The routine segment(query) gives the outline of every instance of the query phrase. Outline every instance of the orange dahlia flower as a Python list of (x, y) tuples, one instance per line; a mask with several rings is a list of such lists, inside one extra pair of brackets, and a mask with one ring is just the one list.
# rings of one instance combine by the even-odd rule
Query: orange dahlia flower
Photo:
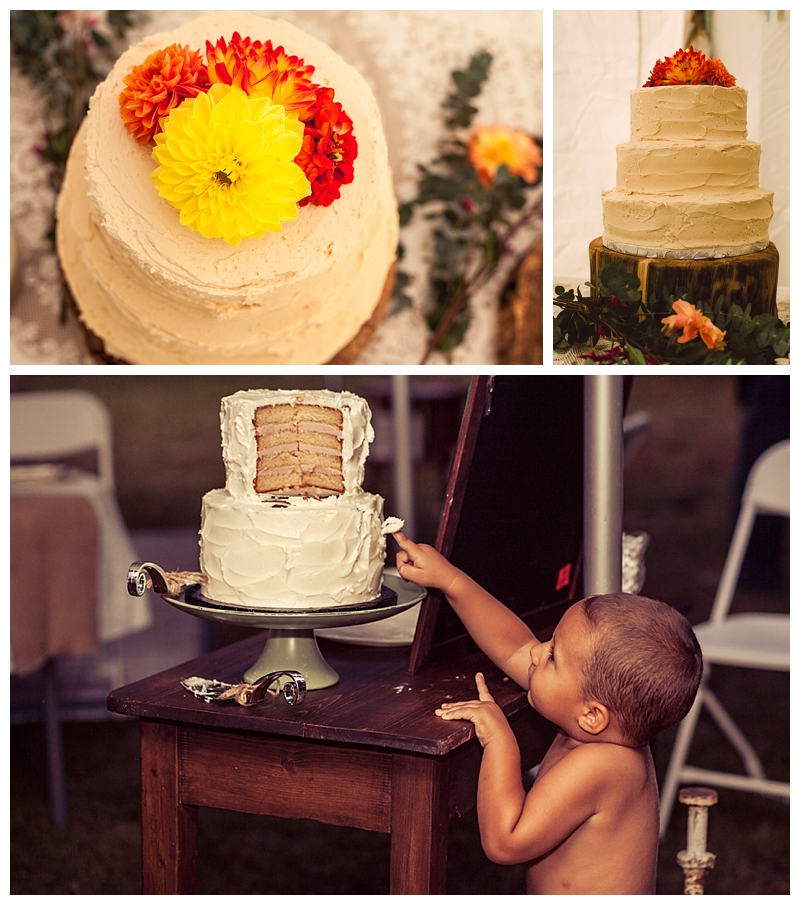
[(316, 99), (315, 86), (311, 81), (314, 70), (313, 66), (306, 65), (302, 59), (286, 54), (282, 46), (274, 49), (271, 42), (252, 41), (249, 37), (242, 38), (236, 31), (228, 43), (221, 37), (214, 46), (210, 41), (206, 42), (209, 77), (212, 83), (217, 82), (242, 88), (248, 96), (258, 97), (269, 96), (274, 104), (282, 104), (288, 113), (304, 122), (309, 118)]
[(200, 52), (177, 44), (173, 44), (166, 48), (155, 52), (140, 65), (134, 66), (124, 79), (125, 87), (119, 96), (120, 111), (126, 129), (141, 144), (152, 144), (157, 133), (161, 131), (161, 120), (185, 99), (195, 97), (210, 87), (207, 71)]
[(306, 123), (302, 148), (294, 160), (301, 168), (311, 184), (311, 195), (298, 203), (303, 207), (311, 202), (321, 206), (327, 206), (340, 197), (340, 185), (352, 183), (354, 177), (353, 164), (358, 152), (357, 142), (353, 132), (353, 123), (349, 116), (344, 112), (340, 103), (334, 101), (334, 91), (330, 88), (319, 88), (317, 92), (317, 102), (312, 112), (312, 118)]
[(468, 155), (482, 185), (487, 188), (491, 185), (500, 167), (504, 165), (512, 175), (519, 176), (525, 181), (532, 184), (538, 177), (538, 170), (542, 162), (541, 150), (530, 135), (522, 131), (495, 125), (486, 127), (477, 126), (468, 141)]
[(718, 59), (707, 59), (705, 78), (706, 83), (710, 85), (718, 85), (724, 87), (734, 87), (736, 83), (735, 79), (728, 71), (722, 62)]
[(678, 343), (685, 344), (698, 335), (710, 350), (721, 350), (725, 347), (724, 340), (725, 332), (716, 327), (711, 320), (692, 304), (683, 300), (676, 300), (673, 304), (673, 310), (677, 313), (662, 319), (662, 330), (668, 337), (679, 330), (683, 332), (678, 339)]

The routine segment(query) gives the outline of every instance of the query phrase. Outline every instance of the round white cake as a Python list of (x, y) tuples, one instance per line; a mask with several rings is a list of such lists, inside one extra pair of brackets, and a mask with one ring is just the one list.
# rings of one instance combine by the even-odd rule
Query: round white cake
[(302, 497), (246, 502), (232, 496), (226, 489), (209, 491), (203, 498), (201, 522), (201, 569), (206, 577), (204, 594), (213, 600), (235, 606), (257, 609), (322, 609), (365, 602), (379, 596), (386, 546), (381, 530), (383, 522), (383, 501), (380, 496), (363, 492), (317, 499)]
[[(135, 364), (213, 364), (218, 363), (323, 364), (349, 343), (369, 319), (382, 296), (396, 253), (398, 234), (397, 209), (380, 115), (372, 93), (362, 76), (325, 45), (283, 21), (267, 19), (247, 13), (212, 12), (174, 31), (152, 35), (123, 54), (93, 97), (88, 114), (73, 145), (57, 210), (57, 244), (63, 270), (86, 327), (102, 340), (107, 354)], [(358, 150), (351, 183), (342, 185), (340, 197), (328, 206), (309, 204), (299, 209), (297, 218), (261, 238), (244, 238), (234, 248), (222, 238), (208, 238), (181, 225), (180, 212), (157, 193), (150, 175), (156, 166), (149, 146), (138, 144), (125, 128), (118, 103), (126, 75), (153, 53), (176, 43), (205, 53), (206, 41), (230, 40), (233, 33), (278, 46), (314, 67), (314, 83), (334, 89), (335, 99), (351, 119)]]
[(741, 88), (712, 85), (670, 85), (641, 88), (631, 92), (631, 141), (617, 147), (617, 187), (602, 194), (604, 246), (628, 254), (650, 257), (708, 258), (747, 254), (765, 249), (769, 242), (768, 228), (773, 212), (773, 192), (759, 187), (760, 144), (747, 140), (747, 92)]
[(369, 406), (362, 398), (346, 392), (250, 390), (223, 399), (220, 416), (227, 488), (209, 491), (203, 498), (200, 537), (200, 567), (205, 577), (204, 594), (211, 599), (231, 606), (265, 610), (324, 609), (367, 602), (379, 596), (386, 549), (382, 497), (362, 491), (364, 464), (374, 437)]

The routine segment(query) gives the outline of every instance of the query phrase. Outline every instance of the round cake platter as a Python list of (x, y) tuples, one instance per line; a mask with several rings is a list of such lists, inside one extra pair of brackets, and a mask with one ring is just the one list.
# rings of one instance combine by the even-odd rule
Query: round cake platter
[(269, 629), (269, 637), (259, 658), (244, 674), (243, 680), (250, 684), (266, 674), (290, 670), (299, 672), (305, 677), (307, 690), (327, 688), (338, 683), (339, 675), (324, 659), (316, 640), (315, 630), (371, 623), (399, 614), (421, 602), (427, 594), (427, 589), (389, 573), (384, 573), (380, 594), (372, 600), (353, 605), (308, 610), (252, 609), (229, 605), (204, 597), (198, 583), (184, 588), (178, 593), (168, 593), (163, 571), (151, 563), (133, 563), (128, 578), (129, 592), (137, 596), (143, 593), (147, 574), (153, 581), (153, 589), (175, 608), (200, 618), (236, 626)]

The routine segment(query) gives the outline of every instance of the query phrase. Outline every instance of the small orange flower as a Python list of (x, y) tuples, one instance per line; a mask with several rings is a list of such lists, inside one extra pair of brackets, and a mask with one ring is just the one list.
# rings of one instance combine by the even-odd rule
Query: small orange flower
[(676, 300), (673, 304), (673, 310), (678, 313), (662, 319), (663, 331), (668, 337), (678, 330), (684, 331), (678, 339), (678, 343), (686, 343), (698, 334), (703, 317), (702, 312), (690, 303), (683, 300)]
[(505, 165), (511, 175), (519, 176), (526, 182), (534, 184), (538, 177), (538, 170), (542, 162), (541, 150), (530, 135), (520, 130), (495, 125), (486, 127), (477, 126), (468, 142), (469, 159), (475, 169), (481, 184), (486, 188), (490, 187), (500, 167)]
[(677, 341), (681, 344), (686, 343), (698, 335), (710, 350), (722, 350), (724, 346), (724, 339), (725, 333), (715, 326), (712, 321), (697, 308), (684, 300), (676, 300), (673, 304), (673, 310), (678, 313), (661, 319), (664, 326), (662, 330), (668, 337), (679, 330), (683, 331)]
[(177, 44), (173, 44), (168, 47), (150, 54), (142, 65), (134, 66), (124, 79), (125, 87), (119, 96), (120, 110), (125, 127), (140, 144), (153, 143), (155, 135), (161, 131), (161, 120), (185, 99), (194, 97), (210, 88), (206, 67), (199, 52)]
[(704, 317), (699, 332), (700, 337), (709, 350), (723, 350), (725, 346), (724, 339), (727, 331), (722, 331), (712, 323), (708, 317)]
[(672, 56), (665, 59), (658, 74), (659, 78), (658, 84), (699, 84), (700, 80), (703, 75), (707, 58), (701, 51), (694, 51), (693, 46), (687, 51), (680, 49)]
[(303, 121), (310, 117), (316, 100), (315, 86), (310, 80), (314, 70), (313, 66), (306, 65), (302, 59), (286, 54), (282, 46), (274, 49), (271, 42), (252, 41), (249, 37), (242, 38), (236, 31), (228, 43), (221, 37), (214, 46), (210, 41), (206, 42), (209, 76), (212, 83), (218, 82), (242, 88), (248, 96), (257, 97), (269, 96), (274, 104), (282, 104), (288, 113)]
[(707, 61), (706, 70), (706, 82), (710, 85), (718, 85), (722, 87), (734, 87), (736, 83), (735, 79), (728, 71), (722, 62), (718, 59), (711, 59)]

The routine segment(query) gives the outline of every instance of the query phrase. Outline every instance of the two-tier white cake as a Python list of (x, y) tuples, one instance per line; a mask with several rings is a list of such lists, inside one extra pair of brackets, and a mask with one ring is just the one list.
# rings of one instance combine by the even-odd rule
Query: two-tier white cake
[(386, 548), (383, 526), (383, 498), (363, 491), (364, 465), (374, 436), (369, 405), (361, 398), (348, 392), (250, 390), (222, 399), (221, 418), (223, 456), (226, 469), (226, 488), (209, 491), (203, 498), (200, 538), (201, 552), (200, 567), (206, 578), (204, 595), (223, 604), (259, 609), (308, 609), (350, 605), (375, 599), (379, 595)]

